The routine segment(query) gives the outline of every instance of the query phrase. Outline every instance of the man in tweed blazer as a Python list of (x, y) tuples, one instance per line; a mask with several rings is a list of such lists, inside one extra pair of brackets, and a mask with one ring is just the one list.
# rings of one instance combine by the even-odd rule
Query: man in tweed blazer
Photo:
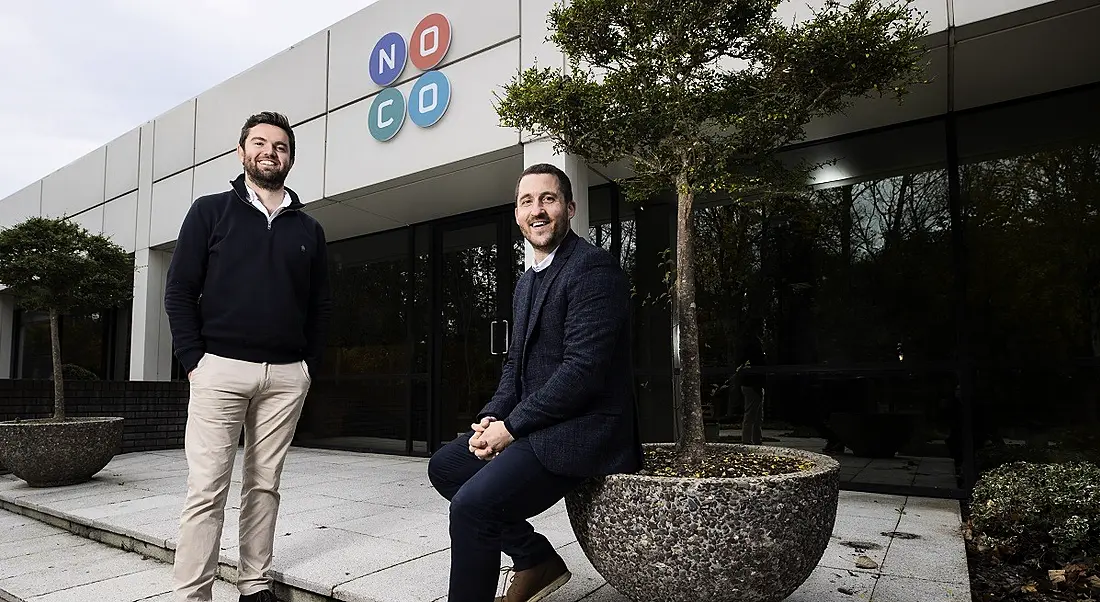
[(536, 264), (524, 274), (515, 288), (513, 335), (497, 392), (476, 417), (470, 431), (436, 452), (429, 462), (429, 478), (436, 489), (450, 501), (451, 568), (449, 602), (491, 602), (498, 582), (500, 551), (512, 557), (515, 573), (505, 596), (496, 598), (498, 602), (538, 602), (565, 583), (572, 576), (546, 537), (535, 532), (528, 520), (555, 505), (588, 477), (637, 471), (642, 464), (634, 401), (629, 318), (630, 295), (627, 278), (614, 257), (572, 233), (569, 222), (576, 212), (568, 175), (550, 164), (537, 164), (524, 171), (517, 185), (515, 214), (518, 225), (535, 252)]

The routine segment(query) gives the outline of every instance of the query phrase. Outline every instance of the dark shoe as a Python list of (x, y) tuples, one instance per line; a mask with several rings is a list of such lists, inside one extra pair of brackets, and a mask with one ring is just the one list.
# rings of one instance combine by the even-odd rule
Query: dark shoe
[(279, 600), (271, 590), (263, 590), (246, 596), (242, 594), (239, 598), (239, 602), (279, 602)]
[(495, 598), (495, 602), (540, 602), (570, 580), (571, 575), (564, 562), (559, 555), (555, 553), (553, 557), (534, 567), (521, 571), (515, 572), (504, 596)]

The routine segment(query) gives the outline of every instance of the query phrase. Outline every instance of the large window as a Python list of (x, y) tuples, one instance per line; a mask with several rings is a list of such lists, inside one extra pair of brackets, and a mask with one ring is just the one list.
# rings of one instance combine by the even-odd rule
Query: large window
[[(960, 167), (960, 184), (968, 252), (967, 338), (974, 372), (974, 438), (979, 468), (1016, 458), (1036, 460), (1100, 459), (1100, 324), (1100, 118), (1095, 114), (1096, 90), (1071, 96), (1064, 105), (1049, 99), (983, 112), (960, 120), (959, 133), (964, 162)], [(1019, 144), (1009, 144), (994, 133), (1017, 127), (1029, 135)], [(1074, 99), (1083, 96), (1093, 98), (1076, 112)]]
[[(774, 197), (702, 207), (695, 215), (698, 249), (696, 270), (705, 400), (711, 420), (727, 426), (725, 441), (739, 441), (743, 407), (741, 384), (763, 385), (765, 400), (764, 442), (833, 453), (842, 459), (844, 481), (879, 485), (955, 488), (957, 450), (955, 355), (956, 344), (950, 208), (946, 168), (934, 168), (821, 188), (804, 197)], [(748, 371), (737, 372), (750, 359)]]
[[(130, 307), (100, 311), (82, 315), (61, 315), (59, 323), (62, 362), (68, 372), (69, 379), (124, 380), (128, 377)], [(31, 379), (52, 379), (52, 358), (49, 317), (47, 313), (22, 310), (16, 313), (17, 337), (13, 342), (15, 347), (16, 378)]]
[(409, 424), (410, 388), (413, 384), (413, 345), (410, 339), (411, 299), (423, 278), (417, 278), (409, 243), (413, 229), (402, 229), (331, 244), (329, 248), (331, 285), (334, 304), (326, 354), (320, 374), (316, 374), (296, 436), (300, 444), (384, 451), (405, 451)]

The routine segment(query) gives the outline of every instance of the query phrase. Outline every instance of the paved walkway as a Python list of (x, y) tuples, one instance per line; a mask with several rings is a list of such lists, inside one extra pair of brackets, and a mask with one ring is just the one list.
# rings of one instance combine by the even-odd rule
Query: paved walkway
[[(428, 484), (424, 459), (294, 448), (288, 459), (282, 487), (283, 501), (275, 548), (274, 571), (281, 593), (294, 602), (337, 599), (352, 602), (433, 602), (445, 599), (448, 562), (447, 505)], [(170, 566), (186, 476), (182, 450), (121, 455), (90, 483), (53, 489), (33, 489), (8, 474), (0, 479), (0, 598), (41, 602), (100, 600), (112, 602), (170, 601)], [(872, 601), (877, 602), (970, 601), (958, 502), (843, 492), (833, 538), (816, 571), (788, 602)], [(547, 602), (627, 602), (594, 571), (576, 541), (561, 503), (531, 522), (555, 544), (573, 571), (575, 577)], [(238, 457), (222, 541), (222, 576), (231, 582), (235, 578), (237, 525), (240, 488)], [(217, 600), (235, 601), (235, 587), (219, 581)], [(857, 569), (856, 560), (865, 554), (878, 568)], [(889, 537), (893, 531), (917, 536)]]

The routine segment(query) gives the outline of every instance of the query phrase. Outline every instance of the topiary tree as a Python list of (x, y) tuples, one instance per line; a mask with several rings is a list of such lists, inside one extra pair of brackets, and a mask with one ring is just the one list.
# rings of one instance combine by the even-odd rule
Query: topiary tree
[(784, 164), (777, 152), (804, 137), (804, 126), (815, 118), (840, 112), (856, 98), (873, 94), (903, 97), (911, 84), (921, 81), (923, 52), (919, 42), (927, 27), (909, 0), (853, 0), (846, 6), (830, 0), (806, 22), (784, 25), (775, 16), (781, 0), (576, 0), (554, 6), (549, 15), (550, 39), (567, 57), (568, 69), (535, 66), (522, 71), (505, 86), (496, 108), (502, 124), (552, 140), (556, 150), (576, 154), (595, 166), (627, 162), (634, 175), (623, 183), (629, 200), (643, 198), (657, 191), (675, 190), (678, 218), (674, 282), (681, 366), (681, 434), (677, 443), (678, 464), (692, 470), (702, 464), (706, 451), (700, 391), (700, 359), (695, 306), (693, 209), (697, 195), (728, 191), (734, 198), (804, 184), (809, 166)]
[(66, 313), (83, 313), (116, 306), (129, 300), (132, 295), (134, 266), (131, 259), (124, 249), (103, 236), (90, 233), (78, 224), (62, 219), (33, 217), (13, 227), (0, 231), (0, 285), (6, 286), (19, 300), (20, 306), (33, 311), (49, 312), (54, 389), (54, 420), (63, 421), (65, 416), (63, 367), (59, 339), (59, 316)]

